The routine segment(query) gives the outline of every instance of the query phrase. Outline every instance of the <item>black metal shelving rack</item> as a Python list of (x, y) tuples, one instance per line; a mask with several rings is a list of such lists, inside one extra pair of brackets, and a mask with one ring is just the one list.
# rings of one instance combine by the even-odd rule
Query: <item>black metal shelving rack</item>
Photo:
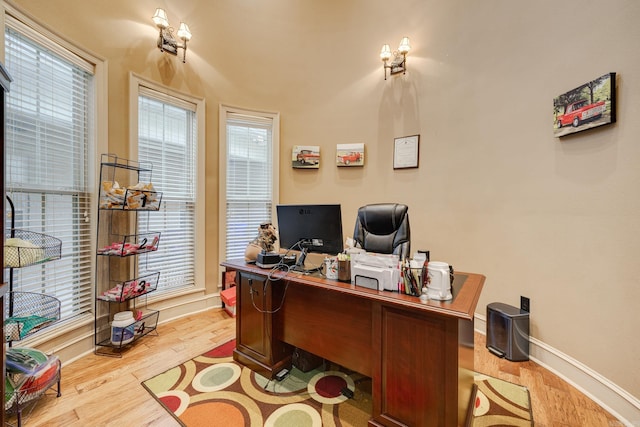
[[(113, 154), (103, 154), (101, 158), (100, 183), (98, 206), (98, 221), (96, 242), (95, 313), (95, 354), (118, 357), (122, 357), (122, 352), (143, 337), (153, 332), (157, 334), (159, 311), (148, 309), (146, 302), (146, 296), (157, 288), (160, 273), (152, 271), (139, 272), (139, 266), (146, 266), (145, 260), (157, 250), (160, 240), (160, 232), (140, 230), (138, 225), (143, 215), (148, 215), (160, 209), (162, 194), (151, 187), (151, 165), (120, 158)], [(129, 326), (134, 332), (133, 339), (126, 339), (124, 334), (113, 336), (111, 324), (115, 314), (124, 311), (132, 311), (135, 319)], [(139, 299), (145, 302), (139, 304)]]
[[(4, 340), (11, 348), (14, 341), (20, 341), (37, 332), (57, 322), (60, 318), (61, 302), (56, 298), (42, 293), (14, 291), (14, 270), (61, 259), (61, 241), (49, 235), (15, 228), (15, 207), (11, 197), (5, 195), (10, 207), (11, 225), (5, 236), (4, 257), (4, 268), (9, 269), (9, 290), (6, 296), (8, 303), (5, 308)], [(43, 368), (44, 373), (36, 379), (22, 373), (6, 371), (7, 378), (12, 390), (5, 390), (5, 411), (9, 414), (15, 414), (18, 427), (22, 426), (23, 411), (26, 406), (34, 402), (53, 386), (57, 384), (56, 397), (61, 396), (61, 362), (56, 358), (50, 358), (42, 364), (48, 366)]]

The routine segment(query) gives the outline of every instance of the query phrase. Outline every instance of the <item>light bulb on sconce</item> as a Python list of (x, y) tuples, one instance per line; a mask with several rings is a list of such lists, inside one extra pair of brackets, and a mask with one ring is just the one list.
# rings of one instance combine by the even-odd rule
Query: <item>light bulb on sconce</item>
[(154, 15), (152, 19), (156, 25), (157, 26), (163, 29), (168, 27), (169, 25), (168, 18), (165, 11), (161, 8), (157, 8)]
[(185, 43), (185, 50), (186, 48), (186, 41), (188, 41), (191, 39), (192, 35), (187, 24), (183, 22), (181, 22), (177, 33), (178, 37), (184, 41)]
[[(406, 54), (411, 50), (410, 42), (408, 37), (403, 37), (399, 45), (398, 50), (392, 53), (389, 44), (384, 44), (380, 53), (380, 57), (383, 62), (383, 67), (385, 79), (387, 79), (387, 69), (389, 69), (391, 75), (397, 74), (401, 72), (404, 74), (406, 73)], [(390, 64), (388, 64), (389, 60), (393, 57), (393, 59)]]
[(384, 44), (381, 51), (380, 56), (381, 59), (385, 62), (389, 60), (392, 54), (392, 53), (388, 44)]
[(161, 8), (157, 8), (152, 18), (153, 21), (159, 29), (159, 34), (157, 43), (157, 47), (163, 52), (169, 53), (173, 55), (177, 55), (179, 49), (183, 49), (183, 55), (182, 62), (185, 63), (186, 59), (187, 42), (191, 39), (192, 35), (187, 24), (182, 21), (177, 32), (177, 37), (182, 40), (182, 44), (179, 45), (173, 34), (173, 29), (170, 25), (165, 11)]

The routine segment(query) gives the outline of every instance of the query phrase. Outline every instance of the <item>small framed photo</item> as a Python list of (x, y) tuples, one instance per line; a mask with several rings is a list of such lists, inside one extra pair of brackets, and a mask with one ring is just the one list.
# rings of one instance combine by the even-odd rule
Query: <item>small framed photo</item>
[(553, 127), (555, 136), (560, 137), (601, 126), (616, 123), (616, 73), (612, 72), (603, 75), (593, 80), (584, 83), (572, 90), (558, 96), (553, 100), (554, 108), (554, 120)]
[(292, 150), (292, 168), (319, 169), (320, 159), (320, 146), (309, 146), (301, 145), (299, 146), (294, 146)]
[(419, 135), (415, 135), (411, 136), (407, 136), (394, 139), (394, 148), (393, 165), (394, 169), (413, 168), (418, 168), (419, 156)]
[(364, 165), (365, 153), (364, 143), (356, 143), (352, 144), (337, 144), (336, 151), (336, 163), (338, 167), (345, 167), (362, 166)]

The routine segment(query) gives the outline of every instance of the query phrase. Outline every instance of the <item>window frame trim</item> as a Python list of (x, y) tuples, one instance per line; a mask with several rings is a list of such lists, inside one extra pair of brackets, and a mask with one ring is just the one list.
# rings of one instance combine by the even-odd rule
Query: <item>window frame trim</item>
[(240, 114), (252, 116), (264, 117), (272, 120), (272, 195), (273, 195), (271, 216), (275, 221), (276, 217), (276, 206), (279, 202), (279, 173), (280, 169), (279, 165), (280, 153), (280, 113), (276, 112), (257, 110), (232, 106), (227, 104), (221, 103), (219, 107), (219, 187), (218, 210), (219, 214), (218, 233), (218, 266), (227, 259), (222, 259), (226, 253), (226, 235), (227, 225), (226, 220), (227, 184), (226, 180), (227, 166), (227, 117), (228, 113)]
[[(140, 89), (142, 87), (179, 100), (195, 105), (195, 112), (197, 125), (196, 188), (196, 195), (206, 194), (205, 187), (205, 100), (158, 84), (130, 71), (129, 76), (129, 119), (130, 123), (129, 130), (129, 158), (138, 160), (138, 122), (139, 118), (138, 99), (141, 94)], [(204, 290), (206, 285), (205, 276), (206, 255), (205, 250), (206, 243), (205, 238), (205, 197), (196, 197), (195, 208), (195, 258), (194, 262), (195, 268), (195, 288), (189, 288), (170, 290), (157, 295), (149, 295), (149, 302), (156, 302), (162, 300), (174, 298), (179, 295), (187, 294)]]

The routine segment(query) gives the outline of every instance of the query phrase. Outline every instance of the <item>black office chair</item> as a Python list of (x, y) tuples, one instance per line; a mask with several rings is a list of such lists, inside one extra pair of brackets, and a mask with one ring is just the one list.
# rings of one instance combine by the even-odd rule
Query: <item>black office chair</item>
[(408, 207), (402, 204), (388, 203), (383, 204), (376, 204), (366, 205), (359, 208), (353, 236), (357, 246), (362, 248), (369, 252), (373, 252), (387, 254), (398, 254), (401, 260), (410, 256), (410, 231), (408, 213)]

